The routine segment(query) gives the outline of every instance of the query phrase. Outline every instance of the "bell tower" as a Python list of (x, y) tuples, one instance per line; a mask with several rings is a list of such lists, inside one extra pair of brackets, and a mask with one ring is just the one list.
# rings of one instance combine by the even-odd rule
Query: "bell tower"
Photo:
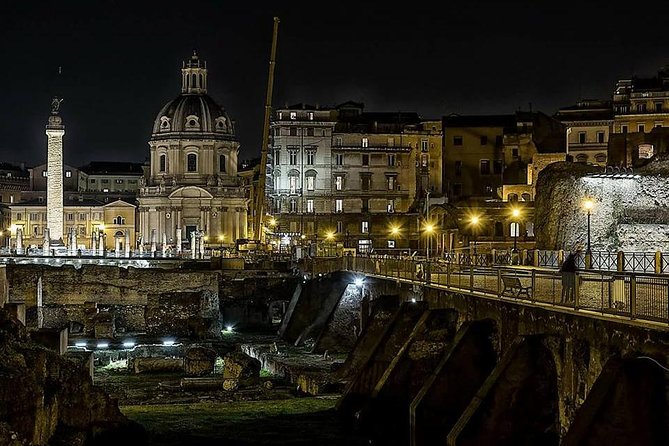
[(182, 93), (189, 94), (207, 94), (207, 73), (206, 62), (201, 62), (195, 50), (189, 60), (183, 62), (182, 67)]

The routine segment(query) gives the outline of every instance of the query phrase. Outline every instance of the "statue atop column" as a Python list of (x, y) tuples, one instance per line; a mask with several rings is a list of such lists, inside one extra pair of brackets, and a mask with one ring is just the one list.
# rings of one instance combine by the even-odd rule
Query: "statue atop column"
[(51, 114), (56, 116), (59, 112), (60, 105), (63, 100), (62, 98), (54, 97), (52, 100), (51, 107), (52, 109)]

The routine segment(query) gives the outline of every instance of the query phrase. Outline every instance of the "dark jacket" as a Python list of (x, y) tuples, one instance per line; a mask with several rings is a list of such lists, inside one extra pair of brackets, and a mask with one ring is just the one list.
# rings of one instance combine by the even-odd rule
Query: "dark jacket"
[(576, 272), (577, 270), (576, 262), (576, 258), (574, 253), (570, 253), (564, 261), (560, 269), (561, 272)]

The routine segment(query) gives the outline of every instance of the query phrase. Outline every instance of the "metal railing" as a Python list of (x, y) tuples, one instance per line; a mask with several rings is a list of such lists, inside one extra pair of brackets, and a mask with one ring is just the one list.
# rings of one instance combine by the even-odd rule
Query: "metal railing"
[(601, 271), (578, 271), (571, 282), (559, 272), (551, 269), (531, 267), (519, 267), (488, 265), (481, 266), (460, 264), (438, 260), (425, 261), (408, 257), (384, 258), (346, 256), (327, 259), (311, 259), (312, 274), (321, 275), (336, 271), (343, 270), (392, 279), (405, 280), (429, 286), (443, 287), (451, 291), (479, 295), (483, 297), (505, 300), (509, 299), (558, 308), (594, 312), (604, 315), (615, 315), (626, 319), (659, 322), (669, 325), (669, 276), (641, 273), (624, 273)]

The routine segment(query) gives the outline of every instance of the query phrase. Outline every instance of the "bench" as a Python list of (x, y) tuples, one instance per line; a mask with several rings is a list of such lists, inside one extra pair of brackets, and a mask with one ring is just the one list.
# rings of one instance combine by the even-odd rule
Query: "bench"
[(501, 277), (503, 282), (504, 288), (502, 294), (504, 296), (509, 294), (506, 293), (511, 293), (510, 295), (513, 297), (518, 297), (522, 294), (525, 294), (530, 299), (532, 291), (532, 286), (523, 286), (519, 278), (514, 276), (510, 276), (502, 275)]

